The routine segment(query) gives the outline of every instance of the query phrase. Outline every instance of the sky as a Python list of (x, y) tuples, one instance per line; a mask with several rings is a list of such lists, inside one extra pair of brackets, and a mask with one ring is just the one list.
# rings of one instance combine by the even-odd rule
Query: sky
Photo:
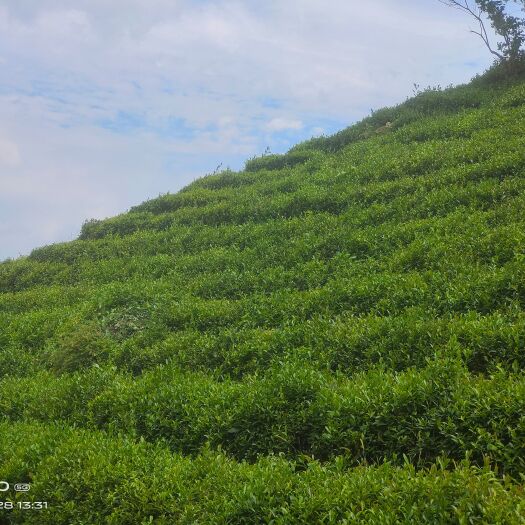
[(76, 238), (85, 219), (111, 217), (161, 193), (174, 193), (197, 178), (221, 168), (242, 169), (246, 160), (269, 149), (273, 153), (283, 153), (296, 143), (321, 134), (331, 134), (369, 115), (371, 110), (399, 103), (412, 94), (414, 82), (422, 87), (463, 83), (492, 64), (491, 55), (468, 29), (474, 27), (469, 17), (434, 0), (236, 0), (75, 0), (0, 0), (0, 260), (26, 255), (35, 247)]

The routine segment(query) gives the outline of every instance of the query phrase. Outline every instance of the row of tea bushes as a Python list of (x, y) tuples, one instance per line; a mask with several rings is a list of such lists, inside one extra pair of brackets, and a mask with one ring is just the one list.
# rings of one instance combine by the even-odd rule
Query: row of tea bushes
[(263, 375), (247, 376), (241, 383), (228, 380), (217, 381), (205, 374), (183, 372), (172, 366), (164, 366), (146, 373), (139, 378), (125, 376), (112, 369), (95, 367), (86, 372), (56, 377), (43, 372), (34, 377), (5, 379), (1, 382), (0, 411), (9, 420), (64, 421), (167, 444), (171, 449), (193, 455), (206, 445), (221, 448), (236, 458), (254, 460), (258, 454), (282, 453), (291, 458), (303, 454), (326, 460), (338, 455), (346, 455), (351, 463), (376, 463), (404, 455), (415, 465), (428, 465), (440, 454), (459, 461), (467, 455), (479, 464), (486, 458), (517, 479), (525, 466), (523, 427), (525, 420), (525, 382), (522, 376), (500, 371), (487, 378), (472, 376), (458, 361), (451, 358), (429, 361), (425, 368), (395, 373), (379, 368), (354, 374), (351, 378), (321, 372), (303, 361), (289, 359), (272, 367)]
[[(272, 523), (278, 525), (293, 523), (353, 524), (436, 523), (475, 523), (522, 524), (525, 511), (522, 490), (486, 466), (476, 468), (465, 461), (454, 467), (450, 461), (441, 459), (427, 469), (417, 471), (408, 463), (398, 467), (388, 463), (372, 467), (347, 468), (341, 458), (323, 465), (309, 457), (290, 462), (275, 456), (260, 459), (254, 464), (233, 461), (221, 452), (208, 449), (190, 460), (157, 446), (56, 425), (43, 426), (35, 424), (18, 423), (14, 425), (0, 424), (0, 479), (31, 481), (31, 492), (22, 495), (24, 500), (47, 502), (47, 510), (2, 510), (4, 522), (43, 525), (68, 525), (72, 523), (104, 523), (117, 525), (160, 524), (243, 524)], [(23, 498), (9, 493), (5, 499), (15, 503)]]

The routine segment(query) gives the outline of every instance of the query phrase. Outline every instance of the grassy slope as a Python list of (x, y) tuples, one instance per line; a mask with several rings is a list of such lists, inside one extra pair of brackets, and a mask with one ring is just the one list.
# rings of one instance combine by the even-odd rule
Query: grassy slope
[[(384, 109), (341, 133), (300, 144), (285, 155), (251, 159), (240, 174), (229, 171), (200, 179), (178, 193), (148, 201), (113, 219), (85, 223), (78, 241), (38, 248), (28, 257), (0, 264), (0, 479), (33, 482), (30, 498), (49, 501), (49, 511), (0, 511), (0, 518), (17, 523), (196, 523), (338, 523), (453, 522), (522, 523), (525, 510), (520, 474), (525, 469), (525, 192), (525, 83), (497, 84), (480, 81), (439, 92), (425, 92), (397, 107)], [(393, 128), (376, 133), (388, 120)]]

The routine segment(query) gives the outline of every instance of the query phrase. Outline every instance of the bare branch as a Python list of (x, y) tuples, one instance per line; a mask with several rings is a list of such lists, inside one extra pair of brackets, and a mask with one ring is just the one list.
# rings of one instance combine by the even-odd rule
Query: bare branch
[(479, 23), (480, 29), (479, 31), (475, 31), (471, 30), (470, 32), (479, 36), (482, 40), (490, 52), (501, 60), (505, 60), (505, 56), (502, 54), (494, 50), (491, 45), (482, 16), (482, 10), (474, 11), (467, 0), (460, 1), (458, 0), (439, 0), (439, 2), (445, 5), (468, 13)]

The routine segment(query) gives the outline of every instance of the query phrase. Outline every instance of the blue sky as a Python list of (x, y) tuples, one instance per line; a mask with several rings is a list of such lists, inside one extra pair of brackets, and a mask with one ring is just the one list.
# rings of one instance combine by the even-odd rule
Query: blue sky
[(370, 110), (400, 102), (412, 93), (413, 84), (442, 86), (464, 82), (490, 65), (491, 56), (468, 30), (472, 24), (468, 17), (433, 0), (290, 0), (246, 1), (164, 0), (38, 0), (5, 0), (0, 5), (0, 259), (28, 254), (36, 246), (75, 239), (84, 220), (112, 216), (161, 193), (176, 191), (198, 177), (213, 171), (219, 164), (240, 170), (245, 160), (269, 148), (278, 154), (310, 136), (333, 133), (366, 116)]

